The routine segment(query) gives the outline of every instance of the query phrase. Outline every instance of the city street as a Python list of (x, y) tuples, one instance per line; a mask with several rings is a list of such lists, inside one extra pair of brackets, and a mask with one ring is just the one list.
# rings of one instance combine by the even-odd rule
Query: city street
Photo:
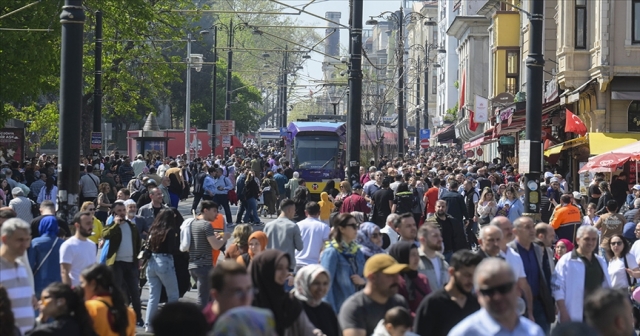
[[(191, 209), (193, 198), (191, 197), (184, 201), (180, 201), (178, 208), (181, 213), (185, 219), (192, 218)], [(146, 284), (142, 291), (141, 299), (142, 303), (142, 311), (143, 319), (146, 314), (146, 304), (149, 297), (149, 288)], [(196, 303), (197, 295), (197, 290), (190, 290), (179, 300), (183, 301)], [(136, 334), (139, 335), (154, 335), (151, 333), (146, 333), (143, 328), (138, 327)], [(234, 220), (238, 210), (238, 206), (231, 205), (231, 209), (233, 216)], [(261, 222), (268, 223), (276, 218), (269, 218), (261, 217)], [(265, 226), (253, 226), (254, 230), (262, 230)], [(232, 231), (235, 225), (228, 227), (228, 231)]]

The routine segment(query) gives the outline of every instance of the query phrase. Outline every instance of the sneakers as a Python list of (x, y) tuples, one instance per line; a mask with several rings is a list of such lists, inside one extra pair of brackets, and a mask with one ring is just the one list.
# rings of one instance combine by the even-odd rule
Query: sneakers
[(145, 329), (149, 327), (147, 324), (146, 327), (145, 326), (145, 322), (141, 319), (138, 319), (136, 324), (138, 328), (139, 327), (144, 327), (146, 328)]

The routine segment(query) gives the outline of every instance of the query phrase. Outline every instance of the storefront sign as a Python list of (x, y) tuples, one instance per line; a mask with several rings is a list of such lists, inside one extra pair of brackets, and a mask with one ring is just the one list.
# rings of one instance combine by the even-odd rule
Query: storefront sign
[(475, 95), (474, 114), (474, 120), (472, 120), (476, 123), (484, 123), (488, 122), (488, 100), (485, 98), (478, 95)]
[(481, 145), (484, 140), (484, 137), (481, 137), (473, 141), (465, 143), (463, 146), (464, 151), (469, 150), (475, 148)]
[(530, 172), (530, 160), (531, 140), (519, 140), (518, 163), (518, 172), (521, 174), (526, 174)]
[(508, 107), (510, 108), (503, 109), (500, 113), (500, 120), (503, 121), (508, 119), (513, 116), (513, 115), (515, 112), (515, 107)]
[(545, 87), (544, 99), (544, 103), (552, 101), (558, 97), (558, 88), (557, 79), (554, 78), (547, 83)]
[(23, 156), (24, 152), (24, 128), (2, 128), (0, 131), (0, 162), (5, 163), (11, 160), (22, 162), (24, 158)]

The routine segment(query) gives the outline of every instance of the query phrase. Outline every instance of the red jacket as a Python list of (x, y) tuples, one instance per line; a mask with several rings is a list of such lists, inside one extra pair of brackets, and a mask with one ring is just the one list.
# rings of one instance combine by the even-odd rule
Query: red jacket
[(363, 197), (354, 193), (344, 199), (340, 211), (342, 213), (349, 213), (354, 211), (358, 211), (367, 214), (372, 210), (368, 207), (367, 202)]

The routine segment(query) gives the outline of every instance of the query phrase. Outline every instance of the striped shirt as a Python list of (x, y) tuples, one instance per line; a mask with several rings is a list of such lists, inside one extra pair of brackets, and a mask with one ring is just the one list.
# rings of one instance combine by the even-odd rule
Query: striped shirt
[(27, 271), (24, 266), (17, 262), (11, 263), (0, 256), (0, 283), (6, 288), (11, 303), (12, 309), (15, 319), (15, 324), (20, 330), (23, 335), (34, 327), (35, 321), (34, 309), (32, 305), (32, 301), (33, 291), (28, 281)]
[(211, 223), (205, 220), (194, 220), (191, 224), (191, 241), (189, 251), (189, 269), (194, 269), (203, 266), (213, 266), (212, 248), (207, 238), (215, 235), (215, 233)]

